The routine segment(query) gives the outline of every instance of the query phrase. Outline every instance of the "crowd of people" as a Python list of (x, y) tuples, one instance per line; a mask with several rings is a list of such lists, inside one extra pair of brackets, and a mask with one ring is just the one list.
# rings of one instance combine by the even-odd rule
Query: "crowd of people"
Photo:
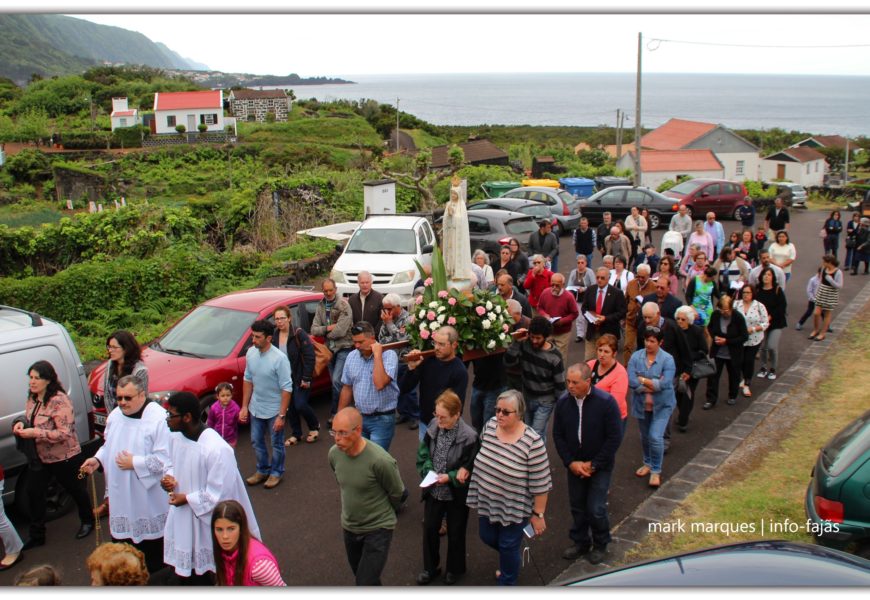
[[(566, 477), (572, 525), (563, 558), (603, 562), (611, 536), (606, 502), (617, 454), (631, 417), (638, 425), (641, 450), (635, 474), (654, 489), (662, 485), (672, 426), (686, 434), (700, 385), (705, 383), (703, 411), (717, 408), (721, 375), (727, 373), (727, 406), (752, 397), (753, 381), (780, 376), (779, 343), (789, 315), (785, 293), (798, 255), (789, 237), (789, 213), (779, 198), (755, 232), (755, 211), (748, 202), (739, 213), (741, 229), (728, 235), (713, 213), (694, 223), (683, 206), (673, 218), (657, 255), (646, 214), (634, 207), (624, 223), (606, 213), (596, 229), (584, 217), (572, 235), (576, 264), (567, 277), (558, 271), (558, 242), (545, 219), (528, 240), (529, 257), (515, 238), (501, 248), (496, 266), (478, 252), (475, 284), (501, 295), (513, 319), (513, 340), (506, 351), (463, 362), (457, 329), (445, 325), (432, 334), (433, 352), (425, 354), (395, 343), (408, 341), (411, 318), (400, 297), (373, 291), (371, 274), (360, 272), (358, 293), (338, 298), (334, 281), (325, 278), (310, 333), (293, 325), (290, 309), (283, 305), (253, 324), (239, 406), (233, 399), (233, 384), (221, 383), (204, 425), (197, 397), (183, 391), (171, 394), (165, 407), (147, 399), (148, 374), (132, 334), (117, 331), (106, 340), (110, 361), (105, 378), (108, 417), (104, 444), (93, 458), (82, 461), (73, 428), (72, 407), (51, 364), (41, 360), (30, 367), (26, 417), (12, 427), (37, 475), (27, 480), (33, 502), (29, 540), (22, 542), (1, 512), (0, 525), (6, 552), (0, 568), (12, 568), (28, 549), (46, 543), (43, 495), (46, 474), (54, 475), (77, 502), (81, 524), (76, 538), (90, 535), (97, 515), (108, 513), (111, 542), (100, 546), (86, 560), (94, 585), (285, 585), (275, 556), (265, 545), (245, 486), (272, 489), (282, 483), (286, 447), (318, 441), (321, 426), (308, 401), (315, 359), (311, 336), (321, 337), (332, 354), (328, 368), (332, 379), (328, 432), (334, 442), (327, 456), (341, 498), (341, 523), (347, 560), (357, 585), (380, 585), (399, 512), (411, 494), (398, 469), (399, 461), (415, 460), (423, 504), (420, 586), (440, 578), (447, 586), (460, 582), (466, 571), (466, 532), (472, 509), (476, 510), (480, 540), (499, 554), (495, 583), (514, 586), (519, 576), (523, 538), (544, 534), (553, 473), (546, 445), (549, 433)], [(795, 326), (799, 331), (812, 316), (811, 340), (825, 340), (844, 280), (837, 253), (845, 229), (846, 269), (868, 264), (870, 219), (854, 217), (845, 228), (834, 210), (823, 226), (823, 257), (807, 285), (808, 307)], [(256, 470), (243, 480), (235, 456), (239, 424), (250, 423)], [(419, 433), (416, 456), (393, 456), (389, 448), (400, 423)], [(92, 508), (81, 477), (100, 469), (106, 478), (105, 503)], [(46, 566), (27, 581), (54, 580)], [(573, 341), (584, 360), (572, 363), (567, 358)], [(469, 423), (463, 417), (470, 380)], [(441, 537), (446, 537), (446, 558), (441, 560)]]

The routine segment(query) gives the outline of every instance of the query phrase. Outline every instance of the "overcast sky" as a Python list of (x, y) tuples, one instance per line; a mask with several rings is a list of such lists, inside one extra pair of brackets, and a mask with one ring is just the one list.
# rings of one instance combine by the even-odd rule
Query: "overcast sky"
[[(151, 0), (146, 4), (130, 0), (122, 4), (105, 0), (60, 3), (4, 0), (3, 11), (55, 12), (140, 32), (184, 56), (220, 71), (278, 75), (296, 73), (302, 76), (349, 76), (363, 74), (525, 72), (635, 72), (637, 63), (637, 34), (644, 33), (643, 71), (689, 73), (758, 73), (870, 75), (870, 15), (866, 0), (831, 0), (822, 6), (826, 10), (851, 10), (854, 14), (756, 14), (759, 9), (780, 11), (819, 10), (819, 4), (803, 0), (731, 0), (727, 3), (703, 2), (636, 3), (629, 0), (592, 1), (544, 0), (534, 3), (505, 0), (420, 0), (416, 3), (382, 0), (366, 3), (337, 0), (253, 0), (243, 3), (220, 0)], [(622, 10), (624, 14), (382, 14), (391, 10), (472, 10), (537, 10), (554, 12), (581, 5), (586, 10)], [(666, 10), (702, 10), (751, 11), (755, 14), (662, 14)], [(261, 11), (256, 14), (177, 14), (181, 11)], [(348, 8), (377, 11), (381, 14), (338, 14)], [(286, 11), (288, 6), (308, 14), (266, 14), (262, 11)], [(631, 13), (636, 6), (660, 11), (659, 15)], [(309, 14), (315, 9), (329, 14)], [(106, 14), (122, 10), (128, 14)]]

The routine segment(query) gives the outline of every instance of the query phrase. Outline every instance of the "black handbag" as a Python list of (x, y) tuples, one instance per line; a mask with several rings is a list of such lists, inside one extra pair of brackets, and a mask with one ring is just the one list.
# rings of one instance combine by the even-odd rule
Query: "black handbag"
[(716, 366), (714, 361), (708, 357), (704, 357), (693, 361), (691, 373), (692, 378), (698, 380), (706, 378), (715, 374), (716, 372)]

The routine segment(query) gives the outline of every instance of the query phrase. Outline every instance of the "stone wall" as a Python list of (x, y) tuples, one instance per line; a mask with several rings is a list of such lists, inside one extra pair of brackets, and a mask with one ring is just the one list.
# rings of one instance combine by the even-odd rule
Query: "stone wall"
[(243, 121), (251, 121), (264, 122), (266, 119), (266, 114), (270, 112), (275, 114), (276, 121), (282, 122), (287, 121), (290, 103), (289, 99), (273, 98), (248, 99), (244, 100), (234, 98), (231, 103), (231, 111), (236, 118)]
[(83, 200), (86, 204), (89, 200), (98, 203), (103, 203), (108, 196), (108, 188), (105, 178), (55, 167), (54, 172), (55, 188), (58, 199), (62, 201), (69, 199), (76, 201)]

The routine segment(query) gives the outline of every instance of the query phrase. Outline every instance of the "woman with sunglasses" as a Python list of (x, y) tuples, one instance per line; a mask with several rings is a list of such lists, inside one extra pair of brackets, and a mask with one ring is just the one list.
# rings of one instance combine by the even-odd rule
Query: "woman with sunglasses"
[(499, 552), (499, 568), (496, 572), (497, 585), (516, 585), (521, 561), (520, 549), (524, 535), (523, 530), (530, 523), (537, 536), (546, 530), (545, 515), (548, 493), (553, 487), (546, 449), (538, 433), (524, 423), (525, 403), (519, 390), (507, 390), (499, 395), (496, 402), (495, 418), (487, 422), (481, 434), (480, 449), (475, 459), (467, 499), (467, 506), (477, 509), (479, 520), (479, 535), (484, 543)]
[(676, 366), (673, 357), (661, 348), (664, 335), (660, 328), (647, 326), (643, 331), (644, 341), (644, 348), (633, 353), (627, 366), (630, 395), (630, 412), (638, 421), (642, 445), (643, 465), (634, 472), (637, 477), (645, 477), (649, 475), (649, 486), (656, 488), (660, 486), (664, 451), (664, 433), (676, 404), (673, 381), (676, 373)]
[(676, 296), (678, 292), (678, 279), (675, 264), (675, 260), (669, 256), (663, 256), (659, 262), (657, 272), (652, 278), (654, 280), (661, 278), (665, 278), (669, 283), (670, 293)]

